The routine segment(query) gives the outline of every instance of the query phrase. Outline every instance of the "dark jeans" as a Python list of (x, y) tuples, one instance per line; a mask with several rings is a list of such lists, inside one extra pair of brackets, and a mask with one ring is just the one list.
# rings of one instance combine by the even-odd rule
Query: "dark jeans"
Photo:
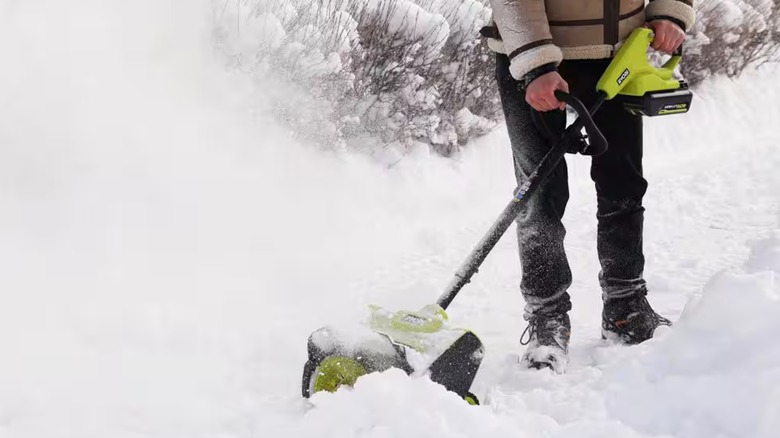
[[(648, 186), (642, 174), (642, 119), (625, 111), (618, 99), (606, 102), (596, 114), (594, 120), (609, 142), (609, 151), (592, 159), (591, 176), (596, 185), (598, 213), (597, 249), (601, 266), (599, 277), (604, 300), (646, 294), (646, 284), (643, 279), (644, 259), (642, 247), (643, 212), (642, 199)], [(572, 307), (568, 290), (573, 279), (564, 248), (565, 228), (561, 222), (569, 196), (566, 162), (562, 161), (551, 176), (529, 200), (516, 221), (520, 255), (523, 270), (521, 289), (527, 304), (526, 314), (566, 312)], [(525, 102), (525, 93), (511, 76), (507, 56), (497, 55), (497, 79), (514, 158), (515, 173), (519, 185), (530, 175), (551, 146), (533, 122), (531, 107)], [(571, 92), (589, 106), (595, 96), (595, 86), (610, 60), (564, 61), (558, 70), (569, 84)], [(542, 114), (548, 124), (557, 135), (565, 128), (566, 116), (562, 110)]]

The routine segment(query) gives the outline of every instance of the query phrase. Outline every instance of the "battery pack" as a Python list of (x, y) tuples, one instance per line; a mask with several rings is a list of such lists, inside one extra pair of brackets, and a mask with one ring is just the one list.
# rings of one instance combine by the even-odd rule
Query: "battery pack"
[(637, 115), (650, 116), (658, 116), (687, 113), (690, 109), (693, 97), (692, 92), (688, 89), (687, 84), (682, 83), (682, 88), (676, 90), (666, 91), (649, 92), (640, 97), (621, 95), (620, 99), (624, 101), (625, 108), (630, 112)]

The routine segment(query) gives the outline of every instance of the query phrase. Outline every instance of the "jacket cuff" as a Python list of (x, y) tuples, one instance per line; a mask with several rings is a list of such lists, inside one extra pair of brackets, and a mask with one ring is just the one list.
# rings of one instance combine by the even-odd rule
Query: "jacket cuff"
[(509, 69), (514, 79), (522, 82), (525, 76), (534, 70), (548, 64), (556, 66), (562, 61), (563, 56), (560, 48), (550, 43), (547, 43), (534, 48), (516, 53), (510, 54), (511, 63)]
[(686, 24), (680, 20), (677, 19), (673, 17), (667, 16), (655, 16), (647, 20), (650, 21), (663, 20), (672, 22), (682, 29), (683, 31), (687, 31)]
[(652, 21), (656, 19), (666, 19), (672, 21), (679, 25), (681, 24), (681, 28), (685, 31), (689, 30), (696, 22), (696, 13), (693, 7), (693, 0), (652, 0), (646, 9), (646, 13), (647, 21)]
[(545, 75), (545, 74), (557, 71), (557, 65), (554, 63), (548, 63), (534, 69), (525, 74), (522, 79), (521, 84), (525, 89), (528, 85), (532, 82), (541, 76)]

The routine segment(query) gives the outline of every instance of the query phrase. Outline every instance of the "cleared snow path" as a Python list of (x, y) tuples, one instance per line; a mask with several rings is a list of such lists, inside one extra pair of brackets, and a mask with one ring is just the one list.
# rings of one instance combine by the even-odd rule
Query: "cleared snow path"
[[(422, 156), (409, 157), (388, 173), (357, 157), (324, 155), (296, 144), (278, 127), (246, 106), (263, 96), (213, 64), (207, 8), (197, 2), (175, 0), (32, 2), (0, 1), (0, 259), (0, 438), (260, 437), (490, 437), (600, 436), (771, 437), (780, 426), (780, 352), (775, 341), (780, 315), (777, 275), (780, 270), (779, 197), (778, 109), (770, 104), (780, 97), (771, 71), (757, 73), (737, 83), (716, 80), (704, 90), (691, 116), (656, 120), (648, 125), (647, 274), (658, 309), (680, 321), (653, 341), (633, 349), (604, 345), (599, 338), (600, 301), (596, 278), (594, 194), (587, 177), (587, 159), (573, 158), (567, 246), (575, 273), (572, 366), (565, 377), (516, 369), (523, 305), (517, 289), (519, 267), (513, 238), (503, 239), (479, 275), (450, 309), (452, 320), (475, 329), (489, 350), (475, 389), (490, 405), (471, 408), (430, 381), (410, 379), (398, 372), (367, 376), (353, 391), (316, 395), (309, 404), (298, 397), (307, 334), (324, 323), (359, 320), (369, 302), (392, 308), (417, 308), (435, 299), (459, 263), (510, 197), (513, 183), (506, 136), (501, 130), (473, 147), (457, 162)], [(704, 284), (720, 270), (745, 264), (745, 269), (727, 272)]]

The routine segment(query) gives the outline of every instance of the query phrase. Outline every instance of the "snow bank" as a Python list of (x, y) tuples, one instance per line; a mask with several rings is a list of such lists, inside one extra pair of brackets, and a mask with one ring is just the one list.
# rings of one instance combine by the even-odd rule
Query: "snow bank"
[(780, 234), (775, 233), (773, 238), (756, 243), (750, 259), (743, 270), (734, 269), (723, 272), (711, 280), (700, 294), (688, 304), (676, 326), (662, 339), (648, 347), (640, 359), (613, 366), (603, 377), (613, 386), (606, 398), (607, 408), (629, 425), (645, 433), (692, 437), (775, 437), (780, 423), (780, 348), (776, 340), (780, 329)]
[(381, 374), (374, 374), (361, 378), (356, 385), (354, 391), (341, 391), (334, 394), (316, 394), (311, 400), (313, 407), (305, 414), (295, 430), (295, 436), (306, 436), (316, 432), (323, 436), (406, 437), (414, 438), (437, 437), (469, 437), (473, 436), (492, 437), (510, 437), (521, 436), (511, 422), (498, 420), (487, 408), (474, 408), (465, 403), (454, 394), (443, 390), (440, 386), (427, 379), (410, 379), (401, 370), (390, 370)]

